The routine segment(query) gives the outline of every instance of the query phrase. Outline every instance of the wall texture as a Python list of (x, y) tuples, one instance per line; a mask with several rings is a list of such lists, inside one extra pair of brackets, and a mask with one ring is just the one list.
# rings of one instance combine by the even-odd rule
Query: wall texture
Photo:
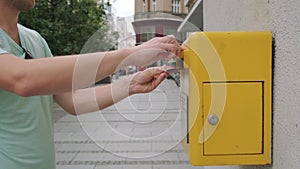
[(204, 31), (248, 31), (269, 30), (273, 32), (273, 36), (275, 40), (274, 79), (273, 123), (274, 123), (273, 132), (273, 164), (269, 166), (237, 166), (215, 167), (203, 167), (206, 169), (211, 169), (215, 168), (222, 169), (300, 169), (300, 9), (300, 0), (228, 0), (224, 1), (220, 0), (204, 0)]

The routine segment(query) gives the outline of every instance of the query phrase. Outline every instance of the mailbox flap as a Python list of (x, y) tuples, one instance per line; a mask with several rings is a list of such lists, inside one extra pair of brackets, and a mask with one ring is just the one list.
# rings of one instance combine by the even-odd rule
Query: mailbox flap
[[(263, 82), (236, 82), (232, 83), (203, 83), (203, 111), (204, 115), (203, 122), (208, 121), (207, 125), (204, 126), (204, 138), (209, 137), (204, 143), (204, 155), (231, 155), (254, 154), (259, 154), (263, 153), (263, 92)], [(223, 114), (214, 114), (214, 108), (210, 106), (211, 104), (211, 90), (213, 86), (220, 86), (222, 85), (227, 88), (226, 101)], [(217, 127), (210, 136), (208, 131), (215, 127)], [(215, 123), (213, 118), (218, 119)]]

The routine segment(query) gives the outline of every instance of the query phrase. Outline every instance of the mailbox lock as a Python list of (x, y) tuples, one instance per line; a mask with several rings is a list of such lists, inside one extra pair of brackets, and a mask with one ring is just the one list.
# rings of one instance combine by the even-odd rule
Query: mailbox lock
[(214, 126), (218, 124), (219, 120), (217, 116), (215, 115), (209, 115), (208, 120), (209, 124)]

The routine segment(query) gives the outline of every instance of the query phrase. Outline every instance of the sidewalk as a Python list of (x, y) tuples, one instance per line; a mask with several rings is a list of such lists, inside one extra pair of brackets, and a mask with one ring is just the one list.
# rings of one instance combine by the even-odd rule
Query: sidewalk
[(193, 167), (191, 166), (180, 142), (181, 138), (181, 129), (179, 109), (179, 104), (180, 96), (179, 89), (172, 80), (165, 80), (159, 87), (159, 88), (150, 94), (136, 95), (124, 100), (113, 106), (101, 111), (76, 117), (65, 114), (63, 110), (55, 105), (54, 121), (55, 119), (54, 131), (54, 135), (56, 150), (56, 161), (57, 169), (195, 169), (204, 167)]

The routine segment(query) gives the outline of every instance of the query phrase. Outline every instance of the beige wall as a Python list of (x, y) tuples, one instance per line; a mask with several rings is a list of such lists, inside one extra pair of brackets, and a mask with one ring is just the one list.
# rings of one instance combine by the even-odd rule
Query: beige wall
[(160, 8), (157, 10), (161, 11), (165, 11), (170, 12), (172, 11), (172, 6), (170, 5), (172, 2), (172, 0), (157, 0), (160, 4)]
[(204, 0), (204, 31), (253, 31), (268, 30), (272, 31), (275, 42), (274, 64), (273, 113), (273, 160), (272, 165), (262, 166), (235, 166), (213, 167), (203, 167), (206, 169), (300, 169), (300, 84), (300, 56), (299, 58), (300, 50), (300, 9), (300, 0), (225, 0)]
[[(143, 0), (135, 0), (135, 13), (138, 13), (143, 12)], [(147, 7), (147, 1), (149, 0), (145, 0), (146, 5)]]

